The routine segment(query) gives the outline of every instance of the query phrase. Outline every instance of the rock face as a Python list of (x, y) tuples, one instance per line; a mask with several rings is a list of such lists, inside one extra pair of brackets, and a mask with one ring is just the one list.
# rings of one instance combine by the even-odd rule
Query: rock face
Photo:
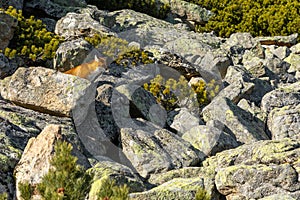
[(6, 31), (1, 31), (0, 36), (0, 49), (3, 50), (8, 46), (9, 42), (13, 37), (13, 35), (14, 31), (18, 24), (18, 22), (16, 18), (11, 16), (7, 14), (2, 11), (0, 11), (0, 26), (1, 30), (5, 30)]
[[(214, 14), (193, 4), (178, 0), (170, 1), (171, 11), (166, 21), (127, 9), (115, 11), (103, 11), (80, 0), (64, 2), (58, 0), (24, 1), (24, 12), (29, 15), (36, 10), (38, 15), (56, 25), (55, 33), (66, 38), (56, 52), (53, 66), (47, 67), (40, 66), (27, 67), (19, 56), (11, 60), (0, 53), (0, 156), (0, 200), (6, 193), (9, 200), (16, 199), (19, 195), (17, 188), (19, 183), (27, 180), (34, 185), (39, 182), (41, 178), (50, 168), (49, 160), (53, 154), (53, 146), (60, 137), (73, 145), (73, 153), (78, 159), (78, 164), (83, 165), (88, 172), (94, 175), (88, 196), (92, 200), (97, 199), (97, 194), (101, 187), (101, 180), (107, 176), (118, 184), (128, 184), (131, 199), (195, 199), (196, 192), (203, 190), (214, 200), (287, 199), (300, 199), (300, 106), (299, 63), (300, 47), (297, 43), (297, 35), (253, 38), (250, 33), (236, 33), (227, 38), (220, 38), (211, 33), (197, 33), (190, 30), (195, 23), (204, 23)], [(126, 68), (115, 61), (121, 48), (111, 43), (115, 56), (106, 56), (108, 69), (100, 73), (91, 81), (60, 72), (90, 61), (96, 55), (102, 57), (110, 50), (101, 46), (95, 47), (84, 39), (96, 33), (105, 37), (118, 37), (128, 41), (129, 46), (134, 46), (145, 53), (141, 55), (135, 52), (130, 52), (131, 58), (122, 57), (122, 64), (131, 59), (150, 59), (154, 63), (148, 64), (138, 61), (135, 67), (131, 61)], [(170, 95), (163, 83), (161, 100), (153, 95), (154, 88), (149, 92), (142, 87), (145, 83), (149, 84), (156, 75), (188, 83), (185, 87), (200, 80), (206, 82), (206, 91), (200, 99), (206, 96), (210, 100), (205, 104), (195, 103), (198, 95), (185, 95), (185, 88), (177, 88), (170, 87)], [(0, 23), (7, 32), (0, 33), (0, 46), (4, 48), (13, 36), (13, 30), (17, 25), (14, 19), (0, 12)], [(176, 109), (170, 111), (158, 103), (171, 95), (185, 97), (176, 101)], [(185, 80), (180, 79), (181, 74)]]

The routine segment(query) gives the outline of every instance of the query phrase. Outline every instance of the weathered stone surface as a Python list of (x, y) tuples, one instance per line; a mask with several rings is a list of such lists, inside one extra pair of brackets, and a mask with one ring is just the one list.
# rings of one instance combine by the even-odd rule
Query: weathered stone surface
[(89, 193), (89, 199), (96, 199), (96, 195), (98, 190), (99, 190), (99, 182), (101, 182), (101, 178), (107, 176), (112, 179), (115, 180), (117, 185), (121, 185), (126, 184), (129, 188), (131, 193), (132, 192), (140, 192), (145, 191), (145, 186), (143, 182), (136, 172), (135, 172), (128, 167), (112, 161), (99, 161), (96, 165), (87, 170), (89, 171), (88, 172), (93, 174), (94, 176), (94, 181), (92, 185), (91, 184), (91, 189)]
[(241, 164), (225, 168), (217, 172), (215, 181), (218, 191), (226, 196), (227, 199), (257, 199), (273, 194), (289, 194), (295, 197), (299, 197), (300, 193), (300, 182), (296, 179), (298, 179), (298, 175), (294, 168), (290, 164), (272, 165), (264, 165), (260, 164), (252, 165), (243, 165)]
[(260, 200), (296, 200), (296, 198), (294, 198), (289, 195), (287, 195), (279, 193), (280, 194), (276, 194), (272, 195), (259, 199)]
[(300, 103), (300, 82), (296, 82), (296, 83), (281, 87), (266, 94), (262, 99), (261, 105), (261, 109), (265, 112), (268, 113), (274, 109), (275, 108), (279, 108), (290, 105), (296, 105)]
[(202, 125), (191, 128), (189, 131), (188, 131), (183, 134), (182, 138), (187, 141), (191, 143), (196, 149), (198, 149), (204, 153), (206, 154), (204, 155), (210, 156), (214, 155), (219, 152), (229, 149), (237, 147), (239, 145), (237, 141), (236, 141), (234, 137), (214, 127), (213, 127)]
[(31, 67), (29, 68), (20, 68), (10, 77), (5, 78), (1, 83), (1, 96), (5, 99), (15, 102), (16, 104), (42, 112), (48, 113), (61, 116), (70, 116), (72, 108), (76, 105), (76, 101), (83, 95), (87, 95), (85, 98), (95, 98), (88, 95), (89, 87), (92, 85), (89, 81), (73, 76), (63, 74), (53, 70), (40, 67)]
[[(90, 62), (93, 58), (94, 60), (94, 55), (92, 55), (93, 46), (83, 39), (80, 39), (82, 38), (74, 40), (65, 42), (60, 45), (56, 52), (53, 65), (54, 69), (56, 69), (62, 72), (66, 71), (79, 65), (83, 63), (85, 63)], [(73, 53), (76, 52), (76, 55)], [(90, 57), (89, 53), (91, 53)]]
[(295, 197), (299, 197), (300, 187), (300, 181), (298, 177), (299, 169), (298, 165), (300, 152), (300, 145), (299, 141), (286, 138), (286, 139), (274, 141), (259, 141), (251, 144), (243, 145), (235, 149), (227, 150), (207, 159), (203, 163), (203, 167), (213, 167), (217, 173), (216, 178), (216, 183), (218, 190), (228, 198), (248, 199), (253, 198), (260, 198), (278, 193), (284, 194), (288, 194)]
[(82, 149), (79, 139), (74, 130), (71, 119), (53, 116), (46, 114), (27, 109), (11, 104), (2, 100), (0, 100), (0, 162), (0, 183), (2, 190), (8, 194), (8, 199), (13, 199), (15, 191), (14, 178), (13, 174), (13, 170), (15, 166), (19, 160), (24, 149), (28, 141), (32, 137), (36, 137), (47, 124), (59, 124), (62, 128), (62, 134), (67, 136), (68, 141), (73, 144), (74, 155), (80, 158), (78, 161), (85, 161), (79, 163), (87, 167), (90, 165), (83, 158), (83, 152), (78, 149)]
[(199, 178), (176, 178), (174, 179), (169, 181), (157, 187), (145, 192), (141, 193), (133, 193), (129, 195), (130, 199), (137, 200), (148, 200), (165, 199), (169, 200), (174, 199), (183, 199), (190, 200), (195, 199), (195, 195), (196, 191), (200, 188), (204, 188), (204, 183), (203, 179)]
[(272, 53), (280, 59), (282, 60), (286, 58), (290, 53), (290, 49), (288, 47), (284, 46), (279, 46), (281, 47), (276, 48), (273, 50), (271, 50)]
[(97, 33), (103, 35), (116, 35), (112, 32), (106, 27), (102, 25), (97, 21), (91, 17), (92, 16), (88, 13), (84, 13), (80, 14), (76, 13), (67, 13), (67, 15), (59, 19), (56, 24), (55, 29), (55, 33), (63, 37), (68, 39), (69, 38), (84, 37), (91, 36)]
[(255, 141), (269, 139), (264, 130), (264, 127), (259, 127), (258, 119), (252, 116), (251, 114), (235, 105), (233, 102), (226, 98), (214, 98), (210, 104), (204, 108), (202, 112), (204, 120), (208, 121), (213, 119), (218, 120), (228, 127), (232, 132), (235, 136), (238, 142), (246, 143), (250, 143)]
[(69, 12), (73, 12), (77, 10), (78, 8), (83, 7), (87, 5), (85, 1), (86, 0), (75, 0), (71, 1), (55, 0), (34, 0), (30, 1), (25, 1), (24, 9), (26, 9), (30, 11), (38, 11), (43, 12), (48, 15), (54, 18), (60, 18), (64, 16)]
[(186, 20), (200, 23), (204, 23), (208, 21), (210, 17), (214, 16), (212, 15), (214, 14), (210, 11), (195, 4), (188, 2), (187, 2), (180, 0), (174, 0), (170, 1), (166, 0), (160, 0), (165, 3), (170, 3), (171, 14), (172, 13), (178, 15), (178, 16), (186, 19)]
[(23, 0), (8, 0), (10, 1), (6, 0), (0, 0), (0, 6), (1, 8), (5, 8), (5, 9), (9, 7), (9, 6), (13, 6), (15, 8), (19, 10), (22, 10), (23, 6)]
[(27, 180), (30, 184), (35, 185), (41, 182), (42, 177), (48, 172), (51, 167), (50, 160), (53, 155), (54, 149), (55, 144), (58, 139), (62, 138), (60, 127), (57, 125), (47, 125), (44, 129), (36, 138), (31, 138), (28, 142), (21, 158), (14, 171), (16, 179), (16, 189), (17, 187), (16, 194), (18, 199), (20, 199), (20, 191), (18, 188), (19, 183), (25, 183)]
[(288, 36), (283, 36), (265, 37), (256, 37), (255, 40), (259, 42), (263, 45), (273, 45), (282, 46), (286, 46), (290, 47), (296, 44), (297, 42), (298, 33), (293, 34)]
[(176, 133), (180, 136), (181, 136), (192, 128), (199, 125), (203, 125), (204, 123), (201, 119), (192, 114), (185, 108), (180, 108), (182, 109), (176, 109), (170, 113), (168, 115), (168, 123), (170, 126), (172, 128), (178, 132)]
[(289, 56), (284, 59), (284, 61), (290, 64), (288, 71), (290, 73), (296, 72), (298, 71), (299, 73), (300, 69), (300, 55), (298, 54), (291, 53)]
[(299, 140), (300, 140), (300, 104), (299, 104), (292, 106), (290, 105), (278, 108), (274, 108), (270, 113), (268, 117), (267, 125), (269, 130), (272, 135), (272, 139), (275, 140), (279, 140), (287, 137), (292, 139)]
[(16, 18), (11, 16), (7, 14), (2, 11), (0, 11), (0, 30), (6, 30), (0, 32), (0, 50), (4, 50), (8, 45), (10, 41), (13, 37), (15, 28), (17, 27), (18, 23), (17, 19)]
[(257, 43), (251, 35), (250, 33), (233, 33), (226, 41), (222, 46), (222, 48), (229, 50), (233, 50), (234, 48), (238, 47), (243, 49), (242, 52), (247, 49), (250, 49), (254, 47)]
[[(143, 89), (140, 85), (130, 84), (124, 84), (115, 88), (118, 92), (126, 96), (130, 101), (131, 107), (131, 117), (136, 118), (140, 117), (145, 118), (150, 121), (162, 127), (164, 127), (167, 118), (167, 114), (164, 108), (158, 104), (157, 104), (156, 100), (153, 95), (149, 92)], [(147, 99), (147, 101), (144, 100)]]
[(150, 174), (155, 173), (164, 172), (176, 168), (191, 166), (198, 164), (200, 160), (204, 160), (203, 159), (204, 154), (192, 148), (190, 144), (169, 131), (163, 129), (155, 131), (154, 133), (146, 132), (142, 130), (136, 130), (127, 128), (125, 129), (121, 129), (121, 140), (124, 154), (125, 154), (142, 177), (148, 177)]

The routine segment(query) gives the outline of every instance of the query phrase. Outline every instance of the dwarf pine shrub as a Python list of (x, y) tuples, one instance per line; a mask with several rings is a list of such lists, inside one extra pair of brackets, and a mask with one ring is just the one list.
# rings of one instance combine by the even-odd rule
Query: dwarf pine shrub
[(4, 193), (0, 194), (0, 200), (7, 200), (8, 196), (7, 193)]
[(101, 188), (100, 186), (100, 190), (97, 192), (97, 196), (99, 200), (128, 200), (129, 198), (128, 196), (129, 192), (129, 188), (126, 184), (121, 186), (116, 185), (116, 182), (108, 177), (103, 177), (100, 182)]
[(197, 102), (197, 106), (202, 107), (208, 104), (210, 100), (218, 93), (219, 88), (215, 85), (215, 81), (213, 80), (207, 84), (203, 80), (199, 80), (199, 81), (189, 86), (188, 81), (183, 77), (185, 76), (180, 76), (179, 80), (177, 81), (173, 79), (164, 80), (164, 79), (161, 75), (157, 75), (155, 78), (150, 81), (150, 83), (144, 83), (143, 88), (151, 93), (155, 97), (157, 102), (159, 103), (168, 111), (172, 110), (180, 106), (177, 103), (186, 98), (192, 99), (196, 95)]
[(196, 29), (197, 31), (216, 32), (219, 36), (228, 37), (233, 33), (238, 32), (249, 32), (254, 36), (264, 36), (287, 35), (300, 32), (300, 16), (299, 11), (300, 5), (300, 1), (296, 0), (284, 0), (280, 1), (276, 0), (255, 0), (251, 1), (239, 0), (221, 0), (217, 1), (213, 0), (189, 0), (189, 1), (200, 5), (212, 11), (215, 15), (203, 26), (199, 25)]
[(29, 18), (25, 18), (21, 10), (17, 10), (10, 5), (7, 10), (0, 9), (1, 11), (14, 17), (18, 20), (18, 25), (14, 33), (14, 36), (9, 45), (4, 51), (4, 53), (7, 57), (12, 58), (17, 55), (33, 61), (35, 61), (38, 59), (44, 60), (53, 58), (57, 49), (59, 45), (63, 40), (63, 39), (51, 32), (47, 31), (46, 26), (41, 20), (33, 18), (35, 16), (30, 16)]

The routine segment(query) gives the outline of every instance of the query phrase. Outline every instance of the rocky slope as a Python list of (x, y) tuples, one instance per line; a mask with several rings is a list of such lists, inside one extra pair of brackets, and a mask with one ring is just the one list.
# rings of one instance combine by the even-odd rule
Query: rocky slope
[[(194, 199), (197, 189), (204, 188), (213, 199), (243, 200), (248, 199), (300, 199), (300, 45), (297, 41), (297, 35), (270, 37), (253, 37), (248, 33), (236, 33), (227, 38), (216, 37), (213, 33), (197, 33), (190, 31), (190, 22), (206, 20), (210, 13), (203, 9), (194, 9), (195, 5), (177, 2), (172, 4), (173, 20), (163, 21), (132, 10), (123, 10), (111, 12), (99, 10), (95, 6), (86, 5), (84, 1), (76, 1), (71, 6), (48, 1), (24, 1), (24, 10), (40, 9), (46, 14), (48, 27), (67, 39), (57, 50), (52, 67), (24, 67), (20, 58), (9, 59), (0, 53), (0, 71), (3, 78), (0, 82), (0, 193), (9, 193), (9, 199), (19, 198), (19, 192), (15, 185), (26, 180), (35, 185), (49, 169), (49, 161), (56, 139), (63, 138), (74, 146), (73, 152), (78, 158), (78, 163), (87, 169), (97, 172), (100, 179), (104, 172), (119, 183), (126, 183), (130, 188), (130, 199)], [(95, 33), (118, 37), (126, 40), (132, 45), (146, 50), (155, 62), (151, 64), (141, 64), (124, 68), (113, 61), (114, 57), (107, 57), (108, 70), (101, 72), (89, 80), (59, 72), (82, 63), (85, 58), (95, 55), (104, 55), (105, 47), (95, 48), (83, 38)], [(186, 99), (179, 103), (180, 107), (170, 112), (158, 104), (153, 96), (141, 87), (157, 75), (177, 79), (182, 74), (191, 82), (200, 77), (208, 83), (213, 80), (216, 95), (209, 104), (202, 108), (194, 104), (192, 99)], [(15, 21), (6, 15), (0, 14), (1, 25), (11, 30), (16, 26)], [(0, 35), (1, 48), (6, 47), (13, 35), (12, 30)], [(23, 2), (10, 1), (11, 5), (22, 8)], [(188, 13), (188, 20), (181, 19), (183, 10)], [(15, 71), (12, 75), (5, 77), (8, 71)], [(87, 198), (95, 199), (92, 192)], [(93, 189), (98, 187), (96, 179)]]

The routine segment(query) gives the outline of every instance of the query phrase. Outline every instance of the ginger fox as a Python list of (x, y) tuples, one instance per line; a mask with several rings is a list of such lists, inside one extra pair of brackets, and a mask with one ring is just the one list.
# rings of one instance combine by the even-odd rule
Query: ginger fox
[(98, 58), (95, 54), (95, 58), (93, 61), (86, 63), (84, 63), (73, 68), (63, 73), (68, 74), (69, 74), (80, 77), (86, 79), (90, 79), (92, 75), (92, 74), (96, 74), (97, 71), (102, 69), (106, 70), (107, 68), (106, 63), (106, 59), (102, 58)]

